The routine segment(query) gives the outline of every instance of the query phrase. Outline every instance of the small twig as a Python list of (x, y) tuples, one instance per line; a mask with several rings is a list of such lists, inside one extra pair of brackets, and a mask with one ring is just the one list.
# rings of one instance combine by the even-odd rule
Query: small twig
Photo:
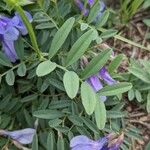
[(145, 45), (146, 41), (146, 36), (150, 29), (149, 27), (148, 27), (145, 33), (144, 38), (142, 44), (143, 45)]
[(137, 113), (135, 114), (129, 114), (129, 117), (137, 117), (144, 116), (146, 114), (144, 113)]
[(141, 122), (143, 121), (133, 120), (128, 121), (131, 123), (135, 123), (140, 124), (144, 126), (150, 130), (150, 125), (147, 123)]

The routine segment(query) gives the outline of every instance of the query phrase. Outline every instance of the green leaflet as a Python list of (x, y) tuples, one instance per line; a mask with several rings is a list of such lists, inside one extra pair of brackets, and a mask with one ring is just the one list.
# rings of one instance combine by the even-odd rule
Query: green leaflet
[(52, 58), (57, 52), (61, 47), (65, 41), (71, 30), (75, 21), (75, 18), (72, 17), (68, 19), (57, 32), (54, 37), (52, 41), (51, 48), (50, 46), (49, 53), (49, 58)]
[(126, 117), (128, 113), (125, 111), (113, 111), (109, 110), (111, 111), (107, 111), (107, 118), (112, 118), (113, 119)]
[(57, 150), (65, 150), (65, 145), (63, 137), (59, 136), (58, 138), (57, 145)]
[(144, 70), (142, 68), (138, 68), (133, 66), (134, 67), (129, 67), (128, 69), (130, 73), (131, 73), (138, 78), (147, 83), (150, 83), (150, 77), (148, 73)]
[(143, 21), (149, 28), (150, 26), (150, 19), (144, 19)]
[(119, 83), (111, 85), (106, 86), (101, 89), (98, 93), (98, 95), (103, 96), (111, 96), (120, 94), (126, 92), (132, 88), (132, 84), (127, 82), (121, 82), (123, 83)]
[(113, 73), (119, 66), (121, 62), (125, 56), (124, 54), (121, 54), (117, 55), (108, 67), (108, 71), (111, 73)]
[(32, 146), (32, 150), (38, 150), (38, 138), (37, 134), (35, 134), (33, 139)]
[(150, 148), (150, 140), (146, 146), (145, 150), (149, 150)]
[(150, 91), (147, 96), (147, 102), (146, 109), (147, 107), (147, 112), (150, 113)]
[(97, 29), (98, 28), (104, 26), (107, 21), (109, 17), (110, 12), (107, 10), (105, 10), (105, 11), (101, 17), (99, 19), (96, 24)]
[(27, 71), (25, 63), (23, 63), (18, 67), (17, 72), (17, 74), (21, 77), (25, 76), (26, 75), (26, 71)]
[(130, 89), (128, 92), (128, 97), (129, 101), (131, 101), (135, 98), (135, 94), (133, 89)]
[(46, 61), (45, 61), (39, 64), (36, 70), (36, 72), (37, 76), (42, 77), (40, 76), (44, 76), (48, 74), (53, 71), (56, 67), (56, 63), (54, 63), (49, 60), (48, 60)]
[(55, 135), (52, 130), (48, 135), (47, 140), (47, 150), (54, 150), (55, 146), (54, 147), (55, 143)]
[(140, 92), (141, 91), (135, 90), (135, 96), (138, 102), (142, 102), (143, 101), (142, 96)]
[(14, 44), (17, 55), (20, 60), (23, 60), (25, 56), (24, 51), (24, 42), (22, 38), (20, 38), (16, 41), (15, 42)]
[(100, 6), (99, 2), (98, 0), (90, 10), (90, 12), (88, 16), (87, 21), (89, 23), (93, 22), (97, 15), (99, 11), (100, 7), (99, 4)]
[(95, 118), (97, 126), (99, 129), (103, 129), (105, 127), (106, 119), (106, 110), (104, 102), (99, 99), (99, 98), (98, 96), (97, 101), (94, 113), (95, 113)]
[(86, 117), (82, 117), (84, 116), (81, 117), (84, 123), (91, 131), (95, 133), (99, 133), (99, 130), (95, 124), (95, 122), (94, 122), (88, 118)]
[(14, 85), (15, 80), (15, 76), (13, 71), (11, 70), (9, 71), (8, 71), (5, 77), (6, 77), (6, 80), (7, 84), (11, 86)]
[(83, 126), (83, 121), (80, 116), (75, 115), (71, 115), (67, 117), (69, 118), (68, 119), (75, 125), (79, 126)]
[(87, 83), (85, 82), (84, 81), (81, 85), (81, 95), (82, 103), (88, 115), (89, 114), (90, 115), (94, 112), (96, 104), (97, 98), (95, 93), (91, 86)]
[(110, 29), (106, 31), (102, 33), (101, 32), (100, 38), (106, 39), (107, 38), (113, 37), (117, 34), (117, 30), (111, 29)]
[(68, 72), (65, 72), (63, 79), (64, 86), (67, 93), (70, 98), (73, 99), (77, 94), (79, 87), (79, 78), (77, 74), (75, 72), (71, 71), (66, 71)]
[(86, 78), (92, 75), (93, 74), (97, 73), (104, 65), (106, 63), (110, 56), (112, 51), (111, 49), (108, 49), (102, 52), (97, 56), (92, 59), (91, 61), (81, 73), (81, 78), (85, 79)]
[(1, 52), (0, 53), (0, 63), (3, 67), (4, 66), (12, 67), (12, 65), (9, 59)]
[(92, 41), (94, 39), (96, 34), (98, 33), (96, 32), (95, 31), (91, 29), (91, 30), (88, 31), (81, 36), (74, 44), (69, 52), (68, 52), (66, 61), (65, 66), (67, 66), (71, 65), (81, 57), (87, 49)]
[(63, 113), (59, 111), (55, 110), (47, 109), (43, 110), (39, 110), (34, 112), (33, 115), (34, 116), (38, 118), (45, 119), (55, 119), (63, 116)]

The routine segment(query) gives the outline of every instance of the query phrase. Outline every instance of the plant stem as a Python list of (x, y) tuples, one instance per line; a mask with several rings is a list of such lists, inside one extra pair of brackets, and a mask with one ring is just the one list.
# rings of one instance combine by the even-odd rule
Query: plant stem
[(15, 8), (18, 12), (22, 19), (28, 31), (31, 41), (32, 45), (34, 48), (40, 60), (44, 59), (43, 58), (41, 51), (39, 49), (36, 39), (34, 31), (32, 26), (24, 12), (25, 11), (21, 8), (22, 7), (17, 4), (15, 4)]
[[(114, 38), (115, 38), (122, 41), (137, 47), (145, 50), (150, 51), (150, 49), (142, 45), (132, 41), (121, 36), (117, 34), (117, 35), (114, 36)], [(101, 28), (96, 29), (102, 32), (106, 32), (108, 30), (103, 28)]]

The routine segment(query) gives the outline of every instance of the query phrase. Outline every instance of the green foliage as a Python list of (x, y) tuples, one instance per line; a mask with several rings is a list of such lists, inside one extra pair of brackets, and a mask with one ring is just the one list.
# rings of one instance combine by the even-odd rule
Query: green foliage
[(106, 50), (102, 52), (97, 56), (92, 59), (91, 61), (81, 73), (81, 77), (84, 79), (85, 79), (92, 75), (97, 73), (105, 64), (108, 60), (112, 52), (112, 51), (113, 50), (109, 49), (107, 50)]
[(123, 82), (121, 83), (114, 84), (112, 85), (106, 86), (99, 91), (98, 94), (102, 96), (104, 95), (107, 96), (111, 96), (120, 94), (125, 92), (131, 89), (132, 88), (132, 84), (131, 83), (127, 83)]
[(68, 73), (67, 71), (64, 75), (63, 80), (64, 86), (69, 97), (72, 99), (76, 96), (79, 88), (79, 78), (77, 74), (75, 72), (69, 71)]
[(62, 45), (65, 41), (67, 37), (70, 32), (75, 21), (75, 19), (73, 18), (71, 18), (67, 20), (57, 32), (55, 35), (53, 40), (52, 41), (51, 46), (49, 52), (49, 54), (50, 58), (54, 56), (61, 47)]
[(120, 15), (122, 23), (125, 24), (127, 24), (133, 16), (139, 9), (142, 5), (144, 1), (145, 0), (121, 0), (121, 6), (120, 11), (121, 15)]
[(146, 146), (145, 150), (149, 150), (150, 148), (150, 141)]
[[(131, 147), (130, 138), (140, 139), (140, 133), (132, 129), (129, 125), (127, 112), (122, 110), (125, 104), (123, 100), (122, 94), (128, 91), (129, 100), (137, 99), (140, 103), (145, 103), (145, 98), (143, 92), (150, 89), (149, 82), (149, 63), (142, 62), (143, 67), (142, 69), (147, 70), (146, 74), (140, 71), (141, 69), (133, 66), (129, 67), (130, 74), (134, 79), (129, 80), (119, 74), (117, 70), (124, 57), (122, 54), (115, 56), (115, 59), (110, 59), (112, 52), (112, 48), (100, 50), (99, 45), (108, 38), (117, 37), (130, 44), (140, 47), (142, 46), (119, 36), (116, 30), (110, 29), (102, 31), (102, 27), (106, 25), (111, 14), (110, 10), (106, 9), (101, 18), (95, 24), (93, 21), (97, 15), (99, 6), (98, 2), (94, 4), (87, 17), (81, 17), (78, 13), (73, 1), (63, 0), (58, 1), (52, 0), (39, 0), (30, 5), (25, 8), (33, 14), (33, 24), (28, 24), (26, 18), (24, 21), (30, 34), (30, 38), (27, 36), (20, 37), (15, 42), (15, 49), (18, 56), (19, 60), (13, 63), (0, 51), (0, 75), (1, 79), (0, 92), (0, 129), (14, 130), (24, 128), (32, 128), (37, 127), (37, 132), (32, 143), (27, 147), (37, 150), (69, 150), (69, 143), (72, 137), (81, 134), (89, 136), (87, 137), (98, 139), (105, 133), (118, 132), (123, 128), (127, 132), (125, 141), (122, 146), (129, 149)], [(108, 86), (103, 83), (103, 88), (96, 93), (90, 85), (86, 81), (88, 77), (97, 73), (104, 66), (108, 67), (108, 71), (117, 80), (116, 84)], [(7, 143), (11, 149), (15, 149), (10, 139), (3, 137), (0, 141), (0, 147), (2, 147)], [(91, 61), (85, 66), (81, 64), (83, 56), (88, 58)], [(0, 2), (0, 10), (7, 12), (5, 3)], [(137, 78), (144, 80), (144, 87), (141, 87), (140, 83), (136, 84)], [(107, 95), (107, 101), (103, 103), (100, 99), (100, 95)], [(145, 105), (149, 113), (149, 94), (146, 93), (147, 104)], [(23, 9), (19, 7), (20, 12), (24, 18)]]
[(67, 66), (71, 65), (81, 57), (87, 49), (92, 41), (93, 41), (93, 40), (95, 36), (95, 32), (97, 31), (95, 31), (91, 29), (92, 30), (90, 30), (85, 33), (76, 41), (67, 55), (65, 66)]
[(45, 61), (39, 64), (36, 70), (36, 72), (37, 76), (42, 77), (40, 76), (44, 76), (48, 74), (53, 71), (56, 67), (56, 64), (48, 60), (46, 61)]
[(96, 24), (97, 29), (98, 28), (104, 26), (108, 20), (109, 16), (110, 15), (109, 10), (105, 10), (101, 17), (101, 19), (100, 17)]
[(91, 86), (85, 82), (83, 82), (81, 86), (81, 96), (83, 105), (88, 115), (89, 114), (90, 115), (94, 112), (96, 104), (97, 98), (95, 93), (92, 88), (93, 87), (89, 87)]
[(38, 150), (38, 146), (39, 148), (38, 143), (38, 139), (37, 134), (36, 134), (33, 139), (32, 146), (32, 150)]
[(135, 98), (138, 102), (143, 103), (146, 105), (144, 106), (146, 109), (148, 113), (149, 111), (149, 86), (150, 82), (149, 75), (150, 74), (149, 69), (149, 65), (150, 65), (149, 61), (145, 60), (135, 61), (137, 60), (131, 60), (130, 66), (129, 69), (130, 74), (131, 72), (130, 78), (130, 82), (132, 82), (133, 88), (129, 91), (128, 92), (128, 97), (130, 101), (134, 100)]
[(90, 23), (94, 21), (99, 11), (99, 1), (97, 1), (91, 9), (87, 19), (87, 22)]
[[(95, 117), (96, 123), (98, 128), (102, 130), (105, 126), (106, 120), (106, 110), (104, 102), (100, 101), (102, 100), (97, 99), (96, 107), (94, 113), (95, 113)], [(101, 114), (100, 116), (98, 115)]]
[(145, 7), (145, 9), (150, 7), (150, 0), (144, 0), (143, 7), (144, 9)]

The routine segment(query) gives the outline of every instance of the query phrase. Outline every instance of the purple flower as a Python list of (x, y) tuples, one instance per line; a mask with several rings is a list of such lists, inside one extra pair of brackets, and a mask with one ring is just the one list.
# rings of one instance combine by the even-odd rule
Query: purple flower
[(32, 143), (33, 137), (36, 132), (36, 130), (31, 128), (27, 128), (25, 129), (14, 131), (12, 131), (0, 130), (0, 135), (7, 136), (18, 142), (22, 144), (28, 144)]
[(94, 4), (95, 0), (88, 0), (88, 4), (91, 6)]
[[(108, 72), (106, 68), (104, 67), (102, 67), (98, 72), (98, 74), (93, 75), (86, 79), (87, 83), (92, 87), (95, 92), (97, 92), (103, 88), (103, 85), (101, 81), (105, 81), (108, 85), (116, 84), (117, 82), (118, 81), (114, 80)], [(85, 57), (83, 57), (81, 61), (81, 68), (85, 68), (83, 67), (86, 66), (88, 63), (88, 59)], [(106, 101), (107, 97), (105, 96), (100, 96), (100, 98), (102, 101)]]
[[(18, 14), (17, 12), (13, 18), (9, 18), (4, 16), (0, 16), (0, 40), (2, 43), (2, 47), (7, 57), (13, 62), (14, 62), (18, 59), (14, 46), (14, 41), (16, 41), (18, 39), (19, 35), (19, 30), (22, 35), (26, 35), (28, 33), (26, 28), (21, 18)], [(31, 23), (32, 19), (31, 15), (27, 12), (25, 12), (25, 13)]]
[[(103, 88), (103, 86), (97, 75), (93, 75), (87, 79), (87, 81), (91, 86), (95, 92), (96, 92)], [(100, 98), (103, 102), (104, 101), (106, 100), (106, 96), (100, 96)]]
[(82, 10), (83, 15), (86, 16), (88, 15), (89, 11), (89, 10), (84, 8), (84, 4), (79, 0), (75, 0), (76, 5), (77, 5), (80, 10), (81, 12)]
[(113, 79), (107, 71), (105, 67), (102, 67), (99, 72), (99, 76), (109, 85), (111, 85), (117, 83), (117, 81)]
[(122, 143), (124, 138), (124, 134), (122, 133), (118, 138), (113, 140), (111, 143), (112, 144), (109, 144), (110, 140), (111, 140), (113, 135), (111, 134), (108, 135), (104, 137), (99, 139), (100, 140), (94, 141), (92, 140), (87, 137), (82, 135), (74, 137), (71, 141), (70, 144), (71, 150), (119, 150), (119, 148)]
[[(74, 0), (76, 4), (80, 10), (81, 12), (82, 10), (83, 15), (86, 16), (89, 14), (89, 10), (85, 8), (84, 9), (84, 4), (80, 1), (82, 0)], [(100, 18), (103, 13), (105, 9), (105, 5), (103, 1), (101, 0), (99, 0), (99, 3), (100, 7), (99, 11), (95, 20), (96, 21)], [(95, 0), (88, 0), (89, 7), (90, 6), (92, 6), (94, 4)]]
[[(89, 77), (86, 81), (90, 84), (94, 91), (96, 92), (102, 89), (103, 87), (102, 83), (101, 83), (100, 79), (105, 81), (108, 85), (111, 85), (117, 83), (117, 81), (113, 79), (107, 71), (105, 67), (102, 67), (99, 72), (99, 75), (93, 75)], [(100, 96), (100, 98), (102, 101), (106, 101), (107, 97), (105, 96)]]
[(102, 15), (106, 7), (104, 2), (101, 0), (99, 1), (100, 9), (95, 20), (95, 21), (99, 21), (98, 20)]
[[(22, 35), (26, 35), (28, 32), (19, 14), (16, 12), (14, 17), (13, 17), (11, 21), (14, 26), (20, 31)], [(33, 19), (30, 13), (26, 12), (25, 13), (25, 14), (27, 17), (30, 23), (34, 20)]]
[(5, 52), (6, 56), (8, 56), (12, 62), (15, 62), (18, 57), (17, 56), (14, 46), (14, 41), (10, 41), (4, 40), (2, 42), (2, 48)]

